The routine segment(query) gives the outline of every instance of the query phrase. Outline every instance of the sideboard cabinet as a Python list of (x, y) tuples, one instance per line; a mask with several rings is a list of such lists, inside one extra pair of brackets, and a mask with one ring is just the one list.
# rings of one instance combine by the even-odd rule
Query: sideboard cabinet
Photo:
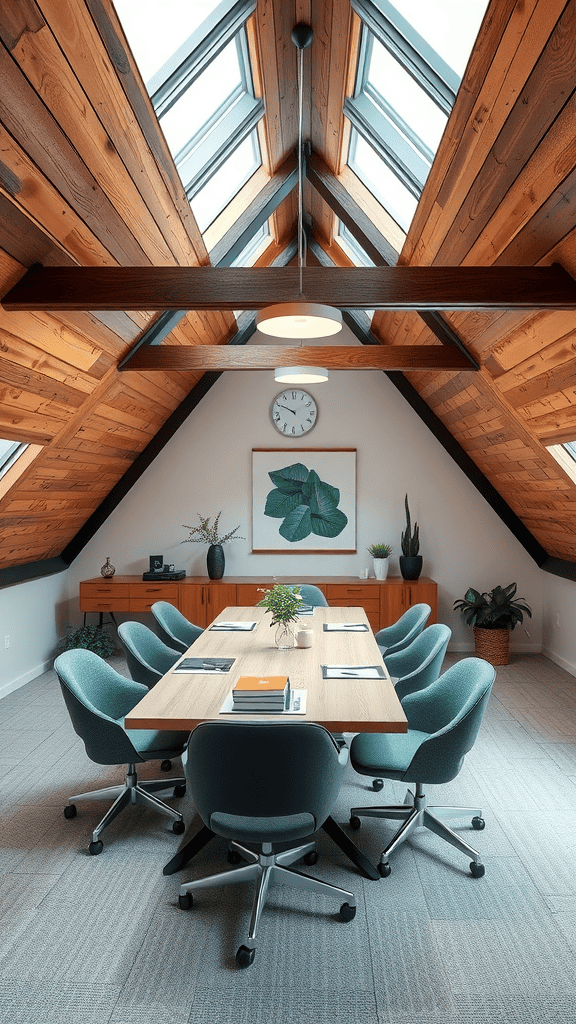
[(95, 578), (80, 583), (80, 610), (84, 612), (148, 612), (155, 601), (167, 601), (175, 605), (189, 620), (202, 627), (206, 626), (227, 606), (248, 606), (257, 604), (266, 589), (270, 589), (275, 583), (299, 584), (306, 583), (318, 586), (331, 606), (363, 607), (374, 631), (392, 624), (410, 606), (424, 601), (433, 609), (428, 623), (437, 622), (437, 584), (425, 576), (416, 581), (405, 581), (400, 577), (390, 577), (385, 582), (373, 579), (359, 580), (353, 577), (262, 577), (257, 579), (248, 577), (228, 577), (219, 581), (212, 581), (204, 577), (187, 577), (179, 582), (144, 581), (138, 576), (116, 576), (111, 579)]

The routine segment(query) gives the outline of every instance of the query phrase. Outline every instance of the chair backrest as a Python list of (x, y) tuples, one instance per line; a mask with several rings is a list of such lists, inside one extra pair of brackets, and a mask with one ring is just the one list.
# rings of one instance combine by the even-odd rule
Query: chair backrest
[(182, 652), (174, 650), (166, 645), (144, 624), (133, 621), (129, 621), (120, 624), (118, 628), (118, 635), (125, 650), (129, 670), (134, 680), (150, 688), (171, 668), (180, 657)]
[(84, 649), (74, 649), (62, 653), (53, 663), (74, 729), (83, 741), (89, 758), (98, 764), (128, 764), (142, 761), (123, 727), (122, 720), (147, 692), (147, 688), (121, 675), (95, 653)]
[(174, 605), (164, 601), (154, 602), (150, 609), (155, 619), (157, 633), (161, 641), (170, 648), (177, 650), (181, 653), (185, 653), (195, 640), (202, 634), (203, 630), (189, 621)]
[(403, 776), (404, 780), (435, 784), (446, 783), (456, 776), (460, 770), (466, 753), (472, 748), (479, 730), (496, 674), (493, 666), (480, 658), (466, 658), (452, 666), (428, 687), (406, 697), (403, 704), (409, 727), (429, 734), (416, 751), (407, 772)]
[(431, 612), (431, 606), (425, 603), (419, 603), (407, 609), (395, 623), (378, 631), (376, 638), (378, 644), (384, 648), (384, 656), (397, 652), (406, 648), (425, 627)]
[(438, 678), (452, 631), (444, 624), (436, 623), (427, 627), (403, 650), (389, 655), (385, 654), (384, 659), (387, 670), (393, 679), (397, 695), (401, 701), (409, 694), (428, 686)]
[[(316, 723), (272, 722), (235, 722), (223, 721), (202, 723), (191, 733), (185, 767), (189, 793), (196, 809), (205, 824), (219, 832), (217, 819), (224, 815), (234, 818), (274, 818), (279, 820), (296, 815), (312, 816), (312, 827), (302, 833), (308, 835), (321, 826), (332, 810), (340, 788), (348, 756), (347, 747), (341, 751), (328, 731)], [(238, 836), (243, 832), (238, 820)]]
[[(299, 586), (299, 592), (303, 602), (308, 604), (311, 606), (324, 607), (328, 607), (328, 603), (322, 591), (317, 586), (308, 584), (296, 584), (293, 586)], [(293, 589), (292, 585), (289, 586)]]

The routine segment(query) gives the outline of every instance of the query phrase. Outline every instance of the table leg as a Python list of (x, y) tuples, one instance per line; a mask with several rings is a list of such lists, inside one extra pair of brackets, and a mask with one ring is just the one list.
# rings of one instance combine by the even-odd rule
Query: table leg
[(380, 874), (374, 865), (369, 861), (355, 844), (333, 818), (329, 816), (324, 823), (322, 828), (326, 833), (351, 861), (355, 864), (363, 875), (372, 880), (380, 880)]
[(163, 875), (169, 875), (181, 869), (214, 837), (215, 833), (206, 826), (202, 826), (198, 832), (184, 845), (166, 865), (163, 870)]

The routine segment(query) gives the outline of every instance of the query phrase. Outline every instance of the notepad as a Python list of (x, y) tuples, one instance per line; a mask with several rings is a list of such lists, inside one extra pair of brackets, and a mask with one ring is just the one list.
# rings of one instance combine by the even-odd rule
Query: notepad
[(304, 689), (292, 689), (290, 692), (290, 705), (282, 710), (272, 711), (268, 709), (263, 709), (259, 711), (253, 708), (247, 710), (235, 707), (233, 699), (232, 692), (230, 692), (219, 712), (222, 714), (237, 714), (252, 715), (267, 714), (280, 716), (283, 715), (304, 715), (306, 712), (306, 705), (307, 691)]
[(225, 658), (185, 658), (171, 670), (173, 673), (192, 674), (220, 674), (227, 673), (234, 663), (235, 659)]
[(370, 678), (386, 678), (384, 670), (381, 665), (322, 665), (322, 677), (327, 679), (350, 678), (359, 678), (363, 679)]
[(312, 616), (314, 613), (314, 606), (304, 603), (299, 606), (297, 610), (297, 616)]
[(209, 627), (210, 630), (219, 631), (251, 631), (256, 627), (257, 623), (256, 621), (233, 621), (229, 622), (219, 622), (214, 624)]
[(324, 623), (323, 627), (323, 631), (365, 632), (369, 631), (369, 627), (364, 623)]

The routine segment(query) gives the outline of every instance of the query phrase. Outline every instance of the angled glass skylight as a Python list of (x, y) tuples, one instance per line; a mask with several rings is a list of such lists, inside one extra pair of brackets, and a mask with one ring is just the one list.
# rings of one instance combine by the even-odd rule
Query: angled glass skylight
[(348, 163), (388, 212), (404, 230), (408, 229), (453, 105), (463, 72), (489, 0), (395, 0), (350, 0), (363, 22), (358, 69), (354, 95), (345, 102), (344, 112), (352, 123)]
[(575, 484), (576, 482), (576, 440), (572, 440), (565, 442), (547, 446), (548, 451), (554, 458)]
[(206, 229), (261, 164), (261, 156), (255, 128), (264, 111), (264, 105), (254, 94), (244, 22), (255, 10), (256, 0), (225, 0), (217, 4), (212, 0), (147, 0), (116, 0), (115, 5), (142, 74), (186, 193), (202, 231)]
[(9, 470), (28, 446), (28, 444), (0, 438), (0, 479)]

